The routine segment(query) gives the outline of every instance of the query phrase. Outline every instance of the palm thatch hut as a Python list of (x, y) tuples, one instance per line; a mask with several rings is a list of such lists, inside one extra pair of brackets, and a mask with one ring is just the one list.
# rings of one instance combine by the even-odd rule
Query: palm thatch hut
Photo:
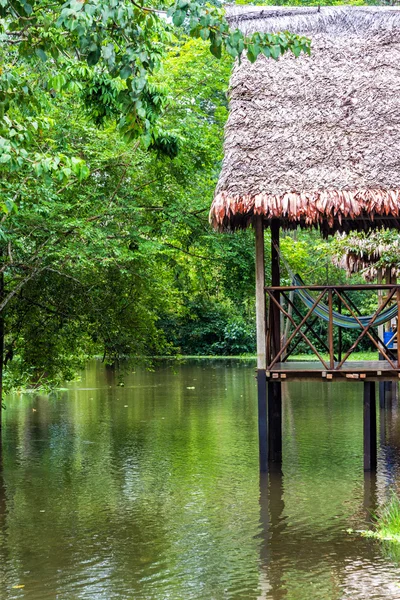
[(382, 281), (385, 276), (387, 283), (394, 283), (400, 275), (400, 238), (396, 231), (390, 230), (375, 230), (368, 234), (360, 233), (353, 233), (347, 236), (339, 237), (336, 246), (336, 251), (333, 257), (333, 263), (337, 266), (346, 270), (348, 276), (359, 273), (368, 281), (378, 280)]
[(260, 56), (253, 65), (245, 58), (235, 66), (230, 83), (230, 112), (225, 132), (224, 160), (210, 215), (211, 224), (220, 231), (247, 227), (259, 214), (267, 225), (276, 217), (283, 228), (319, 226), (325, 236), (337, 231), (366, 230), (375, 227), (399, 227), (400, 187), (400, 9), (395, 7), (293, 7), (227, 6), (227, 17), (231, 26), (240, 28), (244, 33), (290, 31), (312, 38), (312, 56), (302, 55), (297, 59), (289, 53), (276, 61)]
[[(276, 364), (285, 350), (280, 333), (281, 295), (279, 263), (279, 229), (318, 227), (325, 237), (337, 232), (366, 231), (376, 228), (400, 228), (400, 11), (397, 7), (280, 7), (239, 5), (226, 7), (227, 18), (232, 28), (238, 28), (245, 34), (288, 31), (312, 38), (311, 55), (292, 56), (289, 52), (276, 61), (260, 56), (253, 65), (245, 57), (235, 65), (230, 83), (230, 111), (225, 131), (224, 161), (210, 212), (210, 223), (219, 231), (229, 231), (254, 225), (256, 235), (257, 378), (258, 383), (260, 466), (263, 471), (270, 460), (279, 462), (281, 457), (281, 378), (294, 375), (290, 369), (282, 373), (282, 363)], [(374, 425), (375, 388), (372, 378), (364, 383), (364, 468), (373, 468), (376, 455)], [(271, 286), (268, 293), (271, 300), (267, 328), (265, 309), (264, 226), (271, 226)], [(347, 355), (336, 368), (333, 350), (332, 290), (330, 290), (329, 342), (331, 378), (334, 371), (338, 376)]]

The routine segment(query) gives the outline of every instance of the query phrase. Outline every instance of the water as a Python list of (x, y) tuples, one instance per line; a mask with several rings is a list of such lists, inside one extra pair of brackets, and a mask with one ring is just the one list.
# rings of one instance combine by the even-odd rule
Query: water
[(319, 600), (400, 599), (400, 549), (346, 533), (347, 528), (360, 529), (370, 526), (370, 514), (400, 482), (400, 426), (396, 411), (389, 411), (381, 425), (378, 476), (365, 478), (362, 469), (362, 386), (357, 383), (285, 385), (283, 413), (283, 472), (259, 478), (258, 467), (256, 388), (252, 364), (232, 361), (195, 361), (173, 367), (162, 365), (152, 373), (140, 368), (124, 376), (124, 387), (118, 385), (121, 377), (94, 361), (80, 380), (54, 398), (28, 394), (9, 398), (4, 416), (2, 467), (0, 471), (0, 598), (35, 600), (155, 600), (226, 599)]

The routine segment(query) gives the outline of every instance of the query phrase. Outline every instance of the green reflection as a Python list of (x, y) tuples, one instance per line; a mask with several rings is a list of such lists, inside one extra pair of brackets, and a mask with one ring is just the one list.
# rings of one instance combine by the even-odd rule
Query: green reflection
[[(339, 600), (362, 577), (368, 581), (369, 565), (374, 564), (375, 581), (370, 586), (384, 589), (382, 598), (393, 598), (391, 588), (400, 575), (397, 561), (387, 561), (376, 544), (346, 535), (344, 530), (365, 525), (372, 493), (376, 493), (376, 481), (366, 496), (362, 466), (362, 391), (356, 384), (296, 384), (284, 386), (284, 416), (283, 473), (273, 473), (259, 480), (258, 463), (256, 392), (253, 364), (230, 361), (195, 361), (173, 367), (161, 364), (153, 373), (140, 368), (124, 374), (124, 387), (119, 386), (120, 375), (96, 362), (89, 365), (81, 380), (55, 398), (27, 395), (10, 398), (4, 420), (3, 469), (0, 479), (0, 574), (3, 597), (34, 599), (181, 599), (268, 598)], [(380, 487), (385, 487), (385, 457), (382, 453)]]

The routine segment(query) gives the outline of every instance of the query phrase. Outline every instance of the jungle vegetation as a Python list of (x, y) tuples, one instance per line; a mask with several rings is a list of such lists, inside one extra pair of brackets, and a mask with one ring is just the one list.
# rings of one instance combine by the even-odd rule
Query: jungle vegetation
[[(99, 355), (110, 364), (124, 356), (149, 357), (156, 355), (193, 354), (246, 354), (255, 350), (253, 238), (252, 230), (225, 236), (212, 231), (208, 223), (208, 213), (222, 158), (223, 128), (227, 115), (227, 89), (232, 62), (245, 50), (252, 61), (261, 52), (273, 60), (284, 52), (310, 52), (309, 40), (290, 35), (255, 35), (250, 39), (229, 30), (220, 6), (185, 0), (171, 4), (126, 0), (69, 0), (65, 3), (46, 0), (0, 0), (0, 362), (5, 390), (28, 385), (53, 385), (72, 377), (90, 356)], [(329, 242), (321, 240), (317, 232), (300, 232), (283, 236), (282, 250), (291, 268), (313, 283), (344, 282), (346, 273), (332, 264)]]

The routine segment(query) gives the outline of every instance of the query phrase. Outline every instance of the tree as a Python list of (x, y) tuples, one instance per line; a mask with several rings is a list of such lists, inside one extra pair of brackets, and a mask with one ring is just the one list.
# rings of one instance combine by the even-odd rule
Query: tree
[[(164, 13), (161, 7), (126, 1), (51, 3), (47, 0), (14, 2), (0, 1), (0, 32), (2, 67), (0, 74), (0, 149), (2, 226), (0, 232), (0, 355), (0, 389), (3, 364), (7, 367), (6, 384), (51, 381), (70, 376), (82, 358), (99, 351), (111, 362), (124, 354), (144, 354), (169, 350), (168, 341), (157, 323), (160, 315), (171, 315), (177, 300), (182, 315), (187, 309), (184, 292), (176, 277), (180, 264), (183, 277), (194, 282), (199, 260), (209, 264), (222, 256), (221, 246), (227, 242), (213, 242), (210, 256), (204, 257), (198, 247), (211, 237), (205, 231), (207, 196), (215, 181), (220, 155), (221, 128), (227, 109), (220, 82), (226, 81), (230, 63), (225, 61), (216, 98), (212, 88), (190, 114), (184, 106), (189, 96), (174, 86), (174, 56), (200, 48), (201, 40), (206, 40), (213, 55), (221, 58), (223, 48), (230, 57), (239, 57), (245, 49), (252, 62), (260, 52), (273, 58), (290, 49), (296, 55), (310, 50), (309, 40), (288, 34), (243, 36), (240, 32), (231, 32), (220, 9), (181, 0)], [(202, 268), (210, 293), (218, 295), (223, 269), (214, 267), (210, 272)], [(185, 30), (200, 42), (195, 47), (180, 41)], [(162, 61), (169, 55), (170, 76), (161, 71)], [(159, 264), (170, 264), (161, 277)], [(198, 262), (184, 264), (183, 255)], [(227, 307), (234, 301), (226, 294)], [(188, 207), (187, 191), (193, 193)]]

